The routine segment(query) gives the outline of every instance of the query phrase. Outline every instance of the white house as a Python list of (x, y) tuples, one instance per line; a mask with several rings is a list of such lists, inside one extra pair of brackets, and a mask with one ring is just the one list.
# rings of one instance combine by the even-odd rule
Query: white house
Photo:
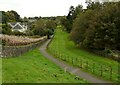
[(16, 30), (21, 32), (25, 32), (26, 31), (28, 27), (26, 23), (16, 22), (9, 22), (8, 25), (9, 25), (13, 28), (11, 28), (12, 31), (16, 31)]
[(36, 22), (37, 20), (38, 19), (34, 19), (32, 18), (27, 20), (30, 22)]

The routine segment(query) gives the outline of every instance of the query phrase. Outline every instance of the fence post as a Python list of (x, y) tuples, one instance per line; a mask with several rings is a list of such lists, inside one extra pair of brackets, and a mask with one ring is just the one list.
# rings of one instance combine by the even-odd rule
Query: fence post
[(57, 54), (57, 53), (56, 51), (55, 55), (58, 59), (59, 57)]
[(76, 59), (76, 67), (77, 65), (77, 57)]
[(60, 59), (60, 55), (58, 51), (57, 55)]
[(66, 56), (64, 54), (64, 61), (66, 61)]
[(80, 67), (82, 68), (82, 58), (81, 61), (80, 59), (81, 63)]
[(59, 57), (57, 54), (57, 53), (56, 51), (55, 55), (58, 59)]
[(59, 52), (58, 53), (57, 55), (59, 56), (59, 59), (61, 59), (61, 56)]
[(60, 58), (62, 61), (62, 55), (60, 53)]
[(86, 68), (88, 71), (88, 61), (86, 61)]
[(74, 63), (73, 58), (72, 56), (72, 65)]
[(69, 61), (69, 56), (66, 56), (66, 61), (70, 62)]
[(100, 68), (102, 69), (100, 69), (101, 71), (101, 76), (103, 76), (103, 67), (102, 64)]
[(95, 68), (95, 63), (93, 63), (93, 73), (96, 71), (94, 70)]
[(69, 63), (69, 56), (67, 56), (67, 60)]
[(62, 60), (64, 60), (64, 55), (62, 55)]
[(112, 67), (110, 65), (110, 79), (112, 79)]
[(57, 52), (56, 55), (59, 59), (60, 57)]

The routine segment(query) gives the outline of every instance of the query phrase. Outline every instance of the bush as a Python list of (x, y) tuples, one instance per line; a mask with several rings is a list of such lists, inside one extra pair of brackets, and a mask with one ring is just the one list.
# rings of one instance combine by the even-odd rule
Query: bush
[(13, 31), (13, 35), (20, 36), (26, 35), (26, 34), (22, 32), (15, 30), (17, 31)]

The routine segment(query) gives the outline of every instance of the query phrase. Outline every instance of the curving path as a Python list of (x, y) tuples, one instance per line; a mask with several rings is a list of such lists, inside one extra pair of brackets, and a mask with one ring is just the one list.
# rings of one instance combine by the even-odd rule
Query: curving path
[(81, 70), (79, 69), (81, 68), (74, 67), (70, 65), (69, 65), (66, 63), (62, 61), (57, 59), (48, 53), (47, 52), (46, 50), (49, 43), (50, 43), (51, 39), (50, 39), (44, 43), (40, 48), (41, 53), (47, 58), (59, 66), (64, 70), (69, 72), (75, 75), (80, 77), (81, 78), (88, 80), (90, 83), (94, 83), (96, 85), (100, 85), (98, 84), (102, 85), (100, 84), (105, 85), (112, 85), (112, 83), (101, 79), (96, 78), (96, 77)]

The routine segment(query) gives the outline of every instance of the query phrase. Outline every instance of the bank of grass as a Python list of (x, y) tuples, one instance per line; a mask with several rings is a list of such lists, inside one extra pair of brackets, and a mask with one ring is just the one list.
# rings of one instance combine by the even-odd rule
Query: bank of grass
[[(65, 32), (62, 31), (60, 27), (56, 30), (56, 31), (55, 35), (50, 45), (49, 44), (48, 52), (49, 52), (55, 56), (59, 58), (61, 58), (70, 64), (72, 64), (72, 66), (74, 61), (74, 65), (77, 66), (80, 66), (82, 60), (82, 62), (84, 67), (84, 63), (85, 65), (87, 61), (88, 68), (86, 69), (87, 68), (83, 69), (83, 70), (96, 75), (98, 77), (100, 77), (104, 79), (110, 80), (111, 81), (116, 82), (120, 81), (118, 79), (118, 62), (112, 60), (99, 56), (96, 55), (81, 49), (76, 47), (73, 42), (69, 40), (69, 34)], [(102, 67), (102, 75), (103, 75), (102, 77), (100, 76), (101, 74), (101, 65)], [(110, 70), (110, 66), (111, 66), (112, 70)], [(93, 68), (93, 64), (95, 65)], [(93, 69), (94, 67), (94, 71), (93, 73)], [(72, 61), (71, 59), (73, 59), (73, 62)], [(111, 73), (110, 71), (111, 71), (113, 72)], [(111, 80), (110, 78), (111, 76)]]
[(0, 58), (0, 84), (2, 84), (2, 58)]
[(56, 65), (44, 57), (40, 52), (38, 48), (36, 49), (31, 51), (21, 56), (12, 58), (3, 58), (2, 61), (2, 82), (5, 83), (87, 83), (87, 81), (83, 79), (76, 79), (76, 76), (73, 75), (69, 73), (65, 73), (64, 70), (61, 69)]

